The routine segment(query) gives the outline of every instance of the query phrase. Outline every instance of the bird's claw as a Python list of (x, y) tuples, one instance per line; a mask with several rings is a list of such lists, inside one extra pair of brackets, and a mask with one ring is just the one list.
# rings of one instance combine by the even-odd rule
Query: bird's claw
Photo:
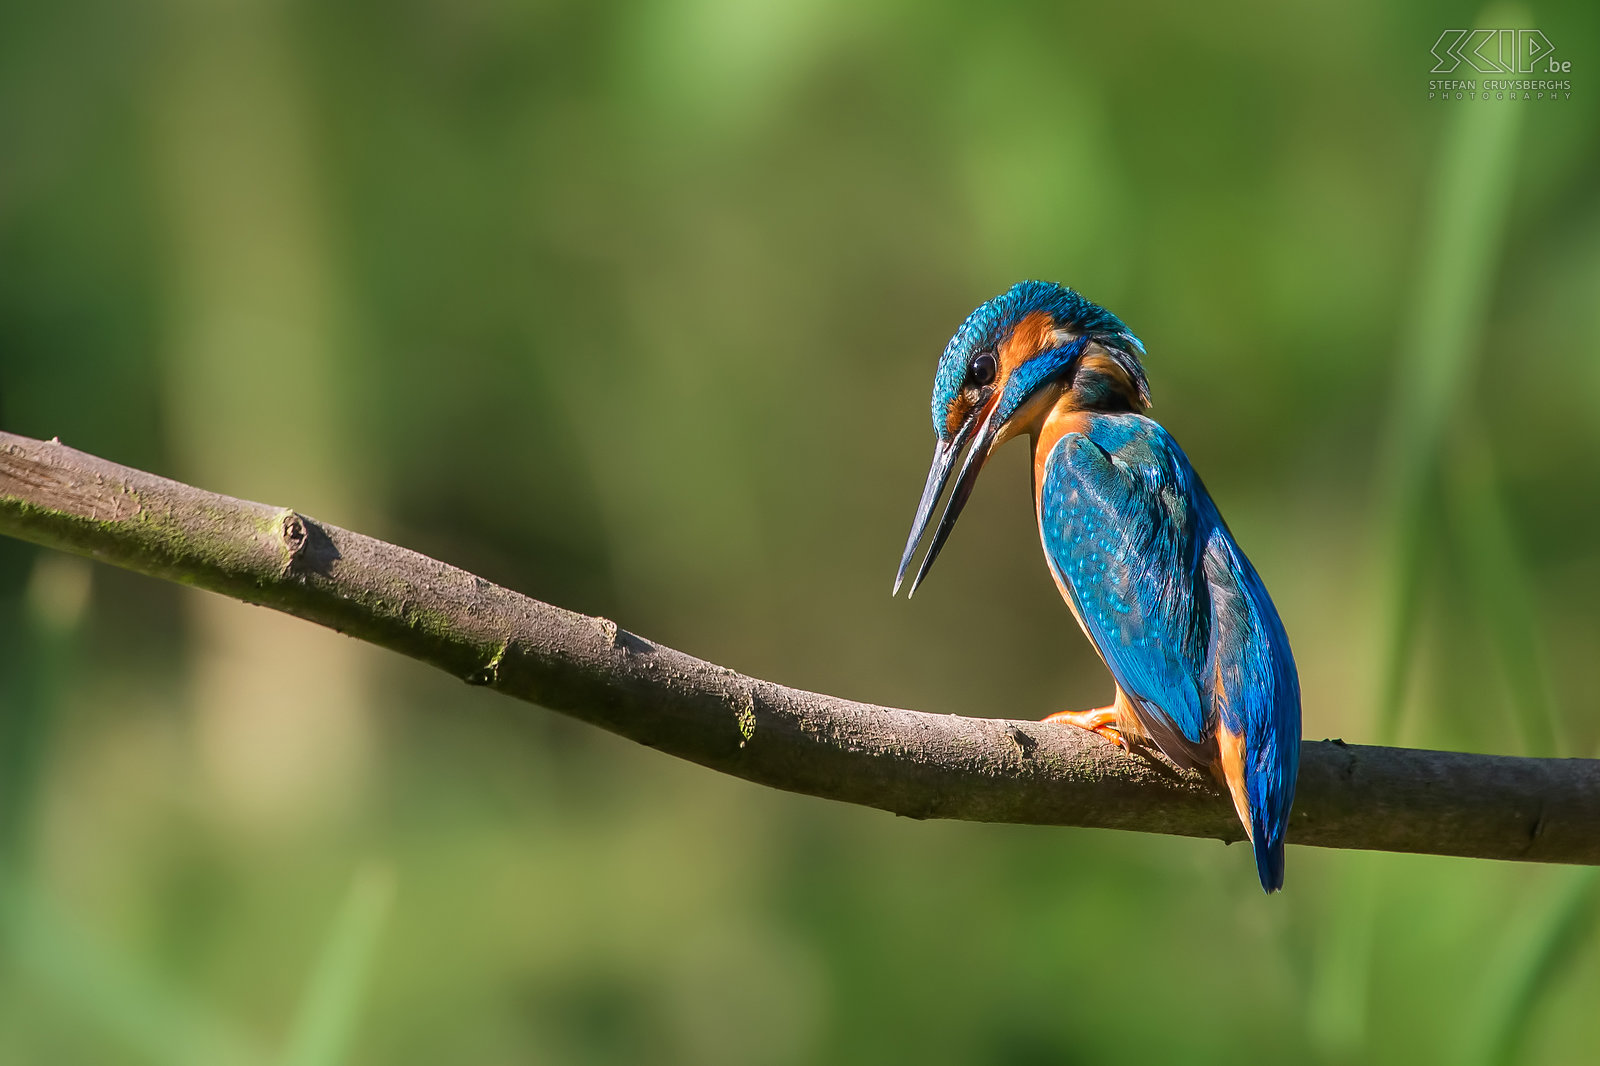
[(1131, 744), (1127, 737), (1118, 729), (1108, 726), (1094, 731), (1127, 753), (1132, 753)]
[(1063, 711), (1046, 717), (1043, 722), (1067, 725), (1096, 734), (1130, 754), (1132, 750), (1131, 742), (1127, 735), (1114, 724), (1117, 720), (1114, 708), (1109, 707), (1083, 711)]

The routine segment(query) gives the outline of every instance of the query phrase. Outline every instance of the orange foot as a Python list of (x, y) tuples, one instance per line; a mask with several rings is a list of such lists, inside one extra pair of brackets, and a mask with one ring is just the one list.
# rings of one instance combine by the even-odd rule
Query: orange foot
[(1130, 743), (1121, 730), (1116, 727), (1118, 716), (1115, 705), (1106, 707), (1080, 711), (1062, 711), (1043, 718), (1043, 722), (1069, 725), (1095, 733), (1120, 747), (1125, 751), (1131, 751)]

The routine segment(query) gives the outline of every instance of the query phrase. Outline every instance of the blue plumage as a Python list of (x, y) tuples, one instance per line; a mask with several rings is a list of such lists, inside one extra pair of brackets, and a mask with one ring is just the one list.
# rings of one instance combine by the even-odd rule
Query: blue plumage
[[(1199, 679), (1206, 659), (1208, 628), (1200, 617), (1210, 602), (1197, 563), (1207, 532), (1203, 510), (1190, 507), (1192, 471), (1160, 427), (1138, 415), (1094, 417), (1084, 433), (1064, 434), (1047, 455), (1038, 519), (1048, 564), (1123, 692), (1191, 748), (1205, 739), (1208, 713)], [(1198, 764), (1181, 746), (1169, 742), (1172, 757)]]
[(1219, 726), (1244, 739), (1246, 810), (1264, 889), (1281, 888), (1283, 842), (1299, 759), (1299, 690), (1292, 653), (1271, 599), (1218, 513), (1212, 499), (1179, 446), (1161, 426), (1137, 413), (1087, 415), (1083, 431), (1063, 434), (1045, 460), (1038, 519), (1049, 567), (1148, 735), (1172, 760), (1198, 768), (1211, 762), (1207, 746)]
[(1118, 697), (1109, 707), (1050, 716), (1127, 744), (1126, 736), (1144, 736), (1180, 765), (1209, 768), (1227, 788), (1252, 843), (1262, 887), (1270, 892), (1282, 886), (1284, 841), (1298, 766), (1300, 707), (1297, 675), (1288, 640), (1273, 603), (1182, 450), (1165, 430), (1142, 413), (1150, 403), (1140, 341), (1116, 316), (1062, 285), (1025, 281), (976, 309), (953, 336), (940, 359), (933, 394), (936, 452), (896, 582), (897, 590), (942, 493), (966, 448), (948, 503), (912, 586), (913, 592), (937, 555), (991, 450), (1014, 435), (1033, 438), (1038, 517), (1045, 554), (1057, 584), (1116, 681)]

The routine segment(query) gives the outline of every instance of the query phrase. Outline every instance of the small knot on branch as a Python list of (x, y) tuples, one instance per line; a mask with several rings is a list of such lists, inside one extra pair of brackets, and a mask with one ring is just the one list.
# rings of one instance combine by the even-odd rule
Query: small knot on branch
[(296, 513), (290, 511), (284, 513), (282, 521), (282, 537), (289, 554), (289, 565), (292, 566), (295, 559), (303, 549), (307, 539), (308, 533), (305, 520)]
[(1017, 726), (1011, 724), (1006, 731), (1007, 735), (1015, 747), (1019, 756), (1024, 759), (1030, 757), (1038, 745), (1038, 741), (1034, 737)]
[(648, 641), (620, 627), (611, 618), (595, 617), (589, 620), (597, 631), (611, 648), (620, 650), (627, 654), (645, 654), (654, 650), (654, 646)]
[(291, 510), (285, 510), (279, 518), (279, 536), (286, 553), (282, 576), (312, 573), (330, 577), (333, 563), (341, 557), (338, 549), (321, 525), (309, 518)]

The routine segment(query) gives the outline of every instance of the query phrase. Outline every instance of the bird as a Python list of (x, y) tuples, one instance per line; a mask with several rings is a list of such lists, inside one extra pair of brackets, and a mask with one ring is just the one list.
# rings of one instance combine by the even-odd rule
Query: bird
[(1250, 841), (1261, 886), (1269, 894), (1283, 886), (1285, 837), (1297, 778), (1301, 721), (1298, 675), (1288, 637), (1262, 580), (1239, 546), (1186, 454), (1166, 429), (1144, 413), (1152, 406), (1141, 341), (1117, 316), (1062, 284), (1024, 280), (974, 309), (952, 336), (939, 359), (931, 399), (936, 448), (893, 588), (897, 595), (946, 486), (954, 485), (907, 595), (914, 593), (937, 558), (990, 455), (1014, 436), (1032, 439), (1034, 503), (1044, 557), (1061, 595), (1112, 676), (1115, 693), (1108, 706), (1052, 713), (1042, 721), (1089, 730), (1128, 751), (1152, 745), (1179, 767), (1209, 772), (1225, 790)]

